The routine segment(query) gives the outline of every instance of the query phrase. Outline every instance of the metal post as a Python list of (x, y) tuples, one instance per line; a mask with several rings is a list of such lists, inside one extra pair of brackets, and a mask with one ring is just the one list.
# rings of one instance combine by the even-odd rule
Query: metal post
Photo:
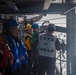
[(62, 75), (62, 71), (61, 60), (61, 49), (60, 51), (60, 75)]
[(70, 46), (70, 33), (69, 30), (70, 32), (69, 26), (70, 28), (69, 24), (70, 20), (69, 22), (69, 15), (68, 13), (66, 18), (67, 22), (67, 75), (70, 75), (70, 49), (71, 51)]
[[(76, 64), (76, 57), (75, 59), (76, 55), (75, 52), (76, 50), (76, 46), (75, 48), (76, 44), (76, 20), (75, 22), (76, 18), (75, 15), (76, 17), (75, 13), (75, 9), (73, 9), (73, 10), (67, 13), (67, 75), (76, 75), (76, 66), (75, 68)], [(71, 64), (71, 65), (70, 66), (70, 64)]]

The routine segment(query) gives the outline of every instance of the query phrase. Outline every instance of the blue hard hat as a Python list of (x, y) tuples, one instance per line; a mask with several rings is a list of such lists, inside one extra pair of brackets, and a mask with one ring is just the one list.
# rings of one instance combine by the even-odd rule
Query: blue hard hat
[(34, 29), (37, 29), (35, 28), (39, 29), (39, 25), (35, 23), (32, 25), (33, 30)]
[(9, 19), (6, 25), (6, 28), (11, 28), (13, 26), (18, 26), (18, 23), (13, 19)]

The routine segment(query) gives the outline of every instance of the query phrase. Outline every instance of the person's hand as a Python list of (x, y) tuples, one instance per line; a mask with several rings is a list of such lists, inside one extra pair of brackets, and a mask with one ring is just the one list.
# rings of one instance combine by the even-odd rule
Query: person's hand
[(0, 71), (0, 75), (4, 75), (1, 73)]

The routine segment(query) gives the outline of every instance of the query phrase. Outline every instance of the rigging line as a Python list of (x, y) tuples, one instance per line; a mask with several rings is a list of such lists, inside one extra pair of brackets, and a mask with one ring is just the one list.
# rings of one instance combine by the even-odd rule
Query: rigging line
[(50, 19), (41, 20), (39, 21), (51, 20), (56, 20), (65, 18), (67, 17), (62, 17), (58, 18)]

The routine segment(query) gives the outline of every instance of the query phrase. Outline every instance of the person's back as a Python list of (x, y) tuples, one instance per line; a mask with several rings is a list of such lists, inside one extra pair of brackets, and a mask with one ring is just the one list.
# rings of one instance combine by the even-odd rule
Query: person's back
[(43, 35), (39, 35), (39, 55), (43, 56), (48, 57), (54, 58), (56, 56), (56, 52), (55, 47), (56, 37), (52, 36), (54, 35), (45, 34), (41, 34)]
[(44, 34), (39, 35), (39, 65), (40, 63), (39, 71), (39, 75), (45, 75), (45, 72), (47, 72), (47, 75), (54, 75), (55, 66), (56, 58), (56, 50), (60, 50), (60, 43), (58, 39), (53, 35), (52, 35), (55, 29), (53, 24), (49, 24), (47, 30), (48, 31)]

